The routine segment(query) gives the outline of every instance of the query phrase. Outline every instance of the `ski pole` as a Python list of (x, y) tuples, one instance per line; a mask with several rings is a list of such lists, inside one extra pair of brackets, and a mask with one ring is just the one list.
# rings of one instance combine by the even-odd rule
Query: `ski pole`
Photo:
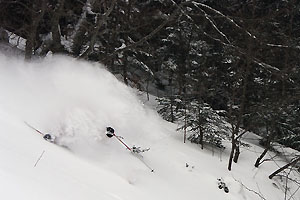
[(151, 170), (151, 172), (154, 172), (154, 169), (153, 169), (138, 155), (124, 142), (114, 133), (114, 129), (110, 127), (107, 127), (107, 131), (110, 133), (106, 135), (109, 137), (112, 137), (113, 136), (129, 150), (132, 154), (133, 155), (143, 163), (147, 168)]
[(154, 168), (153, 170), (142, 158), (137, 155), (135, 155), (137, 154), (133, 152), (131, 148), (122, 141), (119, 137), (115, 135), (115, 133), (112, 134), (127, 148), (137, 159), (139, 159), (149, 170), (150, 168), (151, 172), (154, 172)]
[(25, 121), (23, 122), (29, 127), (42, 135), (45, 135), (43, 133), (29, 124)]
[(114, 137), (118, 139), (129, 151), (132, 151), (132, 149), (122, 141), (119, 137), (114, 134), (116, 133), (112, 133)]
[(47, 133), (44, 133), (35, 128), (29, 124), (25, 121), (24, 122), (25, 124), (32, 129), (38, 133), (42, 135), (45, 140), (50, 142), (55, 143), (55, 139), (56, 137), (51, 135)]
[(133, 153), (137, 159), (139, 159), (147, 168), (151, 170), (151, 172), (154, 172), (154, 168), (153, 170), (142, 158), (137, 155), (136, 155)]
[(44, 154), (45, 152), (45, 150), (44, 150), (36, 162), (34, 166), (35, 167), (36, 167), (38, 163)]

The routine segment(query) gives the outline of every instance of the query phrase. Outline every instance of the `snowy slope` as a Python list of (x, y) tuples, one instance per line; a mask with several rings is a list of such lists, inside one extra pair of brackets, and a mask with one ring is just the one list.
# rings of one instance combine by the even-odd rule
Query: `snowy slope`
[[(267, 162), (257, 169), (253, 166), (256, 158), (263, 149), (255, 145), (242, 151), (239, 163), (234, 165), (232, 173), (227, 171), (229, 148), (222, 152), (210, 149), (202, 150), (197, 146), (189, 143), (183, 144), (181, 134), (175, 131), (176, 125), (165, 122), (138, 97), (135, 91), (122, 84), (102, 66), (64, 57), (55, 57), (28, 63), (21, 60), (0, 56), (0, 193), (1, 199), (14, 200), (55, 199), (60, 200), (104, 199), (130, 200), (151, 199), (162, 200), (167, 198), (178, 200), (187, 199), (191, 200), (208, 199), (236, 200), (240, 199), (253, 200), (265, 198), (271, 200), (284, 199), (282, 188), (283, 182), (268, 179), (268, 175), (279, 167), (273, 162)], [(117, 135), (121, 135), (129, 146), (135, 145), (145, 147), (151, 147), (150, 151), (144, 153), (144, 161), (156, 170), (153, 174), (140, 160), (133, 156), (114, 138), (106, 138), (105, 133), (105, 126), (114, 126)], [(42, 139), (40, 135), (28, 127), (24, 120), (40, 130), (57, 136), (60, 146), (48, 142)], [(230, 190), (228, 194), (217, 188), (217, 180), (220, 176), (224, 179)], [(299, 191), (293, 199), (300, 199)], [(291, 185), (290, 195), (296, 188)], [(278, 160), (277, 164), (281, 166), (285, 163)], [(260, 195), (254, 193), (249, 190), (259, 191)], [(299, 174), (293, 174), (294, 178), (299, 178)], [(254, 136), (249, 135), (249, 142)]]

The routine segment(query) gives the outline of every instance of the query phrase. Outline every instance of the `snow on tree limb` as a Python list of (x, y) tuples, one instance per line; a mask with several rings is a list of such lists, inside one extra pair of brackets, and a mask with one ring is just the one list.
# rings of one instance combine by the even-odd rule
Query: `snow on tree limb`
[[(238, 51), (240, 54), (245, 55), (247, 54), (240, 48), (234, 45), (232, 45), (226, 35), (218, 29), (218, 28), (211, 19), (210, 19), (205, 11), (197, 6), (198, 5), (207, 8), (220, 15), (232, 23), (237, 27), (242, 30), (244, 30), (244, 29), (234, 22), (233, 19), (232, 19), (227, 16), (223, 14), (219, 11), (207, 5), (200, 3), (192, 1), (193, 2), (187, 1), (189, 2), (182, 3), (179, 5), (175, 2), (172, 0), (170, 0), (173, 4), (177, 6), (185, 16), (193, 22), (194, 22), (195, 27), (203, 32), (204, 35), (215, 41), (219, 42), (224, 45), (234, 49)], [(206, 19), (210, 21), (215, 29), (216, 30), (224, 37), (225, 37), (228, 43), (222, 41), (221, 39), (215, 38), (207, 33), (195, 23), (191, 16), (190, 16), (182, 9), (180, 5), (188, 5), (186, 4), (191, 3), (196, 7), (204, 12)], [(266, 69), (268, 69), (274, 71), (280, 71), (278, 68), (271, 65), (263, 62), (261, 61), (256, 58), (251, 58), (253, 62)], [(250, 32), (246, 31), (246, 33), (254, 39), (257, 39), (255, 35), (254, 37)]]
[[(108, 19), (109, 16), (113, 10), (114, 7), (117, 0), (112, 0), (112, 1), (109, 7), (99, 20), (97, 16), (97, 19), (96, 26), (93, 31), (93, 34), (90, 40), (90, 44), (88, 49), (83, 53), (82, 54), (80, 57), (86, 57), (89, 53), (93, 51), (95, 43), (96, 43), (96, 38), (99, 34), (98, 33), (100, 29), (103, 25)], [(98, 15), (100, 15), (99, 13)]]
[[(204, 10), (199, 7), (200, 6), (206, 8), (215, 13), (221, 16), (227, 20), (229, 22), (239, 29), (243, 31), (249, 36), (253, 39), (258, 40), (260, 39), (253, 34), (249, 32), (251, 31), (246, 30), (236, 23), (233, 19), (228, 16), (227, 16), (221, 12), (205, 4), (198, 2), (193, 1), (189, 1), (185, 4), (190, 3), (194, 5), (194, 6), (202, 11)], [(260, 43), (270, 47), (283, 48), (291, 48), (297, 50), (299, 48), (286, 45), (278, 44), (265, 43), (261, 41), (259, 41)], [(205, 16), (211, 23), (211, 19), (209, 17), (208, 19), (205, 12)], [(218, 27), (213, 27), (216, 28)], [(214, 23), (213, 25), (215, 25)]]
[(205, 4), (198, 2), (192, 1), (191, 3), (196, 7), (200, 9), (198, 6), (198, 5), (204, 7), (225, 18), (226, 19), (235, 26), (240, 29), (246, 32), (246, 34), (254, 39), (256, 39), (256, 36), (255, 36), (249, 32), (250, 31), (245, 30), (241, 27), (232, 19), (225, 15), (219, 11)]
[(205, 17), (210, 23), (219, 34), (223, 36), (228, 43), (231, 43), (227, 36), (221, 31), (210, 17), (211, 16), (207, 14), (204, 10), (200, 8), (196, 5), (194, 6), (196, 7), (203, 12)]
[(116, 50), (111, 54), (108, 56), (112, 56), (122, 51), (123, 51), (134, 48), (140, 45), (146, 41), (150, 39), (165, 26), (176, 16), (178, 9), (177, 9), (162, 23), (151, 32), (147, 35), (139, 40), (129, 45), (122, 47), (124, 48), (119, 48)]
[(82, 12), (77, 24), (76, 24), (74, 29), (75, 29), (72, 35), (71, 36), (71, 37), (73, 41), (78, 31), (82, 25), (85, 20), (86, 20), (86, 15), (87, 17), (88, 10), (92, 9), (92, 5), (94, 1), (95, 0), (87, 0), (87, 1), (83, 7), (82, 10)]
[(259, 64), (257, 65), (264, 67), (262, 68), (270, 69), (270, 70), (279, 72), (281, 70), (279, 69), (278, 68), (271, 65), (258, 60), (259, 59), (254, 58), (254, 63)]
[(227, 43), (223, 42), (221, 39), (215, 38), (210, 35), (207, 33), (201, 28), (196, 24), (192, 17), (187, 14), (181, 7), (180, 5), (188, 5), (185, 3), (189, 3), (191, 2), (186, 2), (179, 5), (175, 2), (172, 0), (171, 0), (174, 5), (177, 6), (177, 7), (182, 13), (183, 14), (190, 20), (193, 22), (196, 28), (202, 31), (204, 35), (218, 42), (219, 42), (224, 45), (230, 45), (230, 42), (226, 35), (222, 32), (221, 32), (210, 18), (207, 18), (209, 16), (202, 10), (206, 15), (205, 17), (211, 22), (209, 23), (212, 23), (214, 28), (229, 42)]

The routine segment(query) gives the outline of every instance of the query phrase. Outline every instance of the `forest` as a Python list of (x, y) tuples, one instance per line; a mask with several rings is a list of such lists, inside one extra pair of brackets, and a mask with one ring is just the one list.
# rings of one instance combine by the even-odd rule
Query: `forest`
[[(186, 139), (201, 145), (210, 144), (222, 148), (222, 140), (229, 140), (232, 145), (228, 169), (231, 170), (232, 161), (237, 162), (240, 152), (240, 146), (244, 145), (240, 140), (247, 131), (252, 131), (261, 136), (265, 150), (255, 164), (257, 168), (267, 151), (272, 150), (272, 144), (279, 143), (300, 151), (300, 2), (296, 0), (226, 0), (222, 1), (204, 0), (0, 0), (0, 39), (2, 43), (8, 43), (12, 40), (19, 41), (20, 37), (26, 40), (24, 47), (24, 59), (29, 60), (53, 54), (61, 54), (94, 62), (103, 63), (110, 72), (120, 77), (124, 83), (146, 93), (157, 96), (160, 103), (158, 112), (169, 122), (181, 122), (181, 130), (194, 132)], [(294, 161), (300, 161), (298, 156)], [(231, 135), (225, 134), (229, 130)], [(225, 121), (231, 125), (226, 126)]]

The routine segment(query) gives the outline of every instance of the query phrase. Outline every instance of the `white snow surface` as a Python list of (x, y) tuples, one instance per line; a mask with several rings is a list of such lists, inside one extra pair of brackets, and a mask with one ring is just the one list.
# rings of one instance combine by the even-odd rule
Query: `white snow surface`
[[(209, 148), (202, 150), (196, 145), (182, 142), (182, 134), (176, 131), (176, 125), (168, 123), (161, 119), (151, 107), (144, 104), (145, 96), (137, 95), (136, 91), (128, 87), (119, 81), (100, 64), (81, 61), (71, 58), (60, 56), (55, 56), (30, 62), (0, 55), (0, 193), (1, 199), (10, 200), (100, 200), (163, 200), (167, 199), (178, 200), (197, 200), (201, 199), (228, 200), (254, 200), (258, 199), (279, 200), (284, 199), (283, 183), (279, 179), (269, 180), (268, 175), (286, 163), (282, 161), (272, 162), (265, 162), (259, 169), (253, 166), (256, 158), (264, 150), (255, 144), (243, 149), (238, 163), (234, 164), (231, 173), (227, 169), (229, 147), (223, 152)], [(105, 130), (107, 126), (114, 127), (116, 134), (124, 137), (124, 142), (130, 146), (150, 147), (150, 151), (143, 153), (144, 161), (154, 169), (154, 174), (139, 160), (135, 157), (116, 139), (106, 137)], [(41, 131), (55, 135), (58, 139), (58, 145), (43, 140), (42, 136), (27, 126), (25, 121)], [(217, 188), (217, 180), (222, 177), (231, 191), (227, 193)], [(297, 188), (291, 185), (287, 195), (293, 194)], [(145, 104), (156, 105), (152, 96), (150, 101)], [(299, 174), (293, 172), (292, 177), (299, 180)], [(300, 199), (299, 192), (294, 195), (292, 199)], [(255, 137), (248, 136), (248, 141)], [(259, 195), (251, 191), (256, 191)]]

